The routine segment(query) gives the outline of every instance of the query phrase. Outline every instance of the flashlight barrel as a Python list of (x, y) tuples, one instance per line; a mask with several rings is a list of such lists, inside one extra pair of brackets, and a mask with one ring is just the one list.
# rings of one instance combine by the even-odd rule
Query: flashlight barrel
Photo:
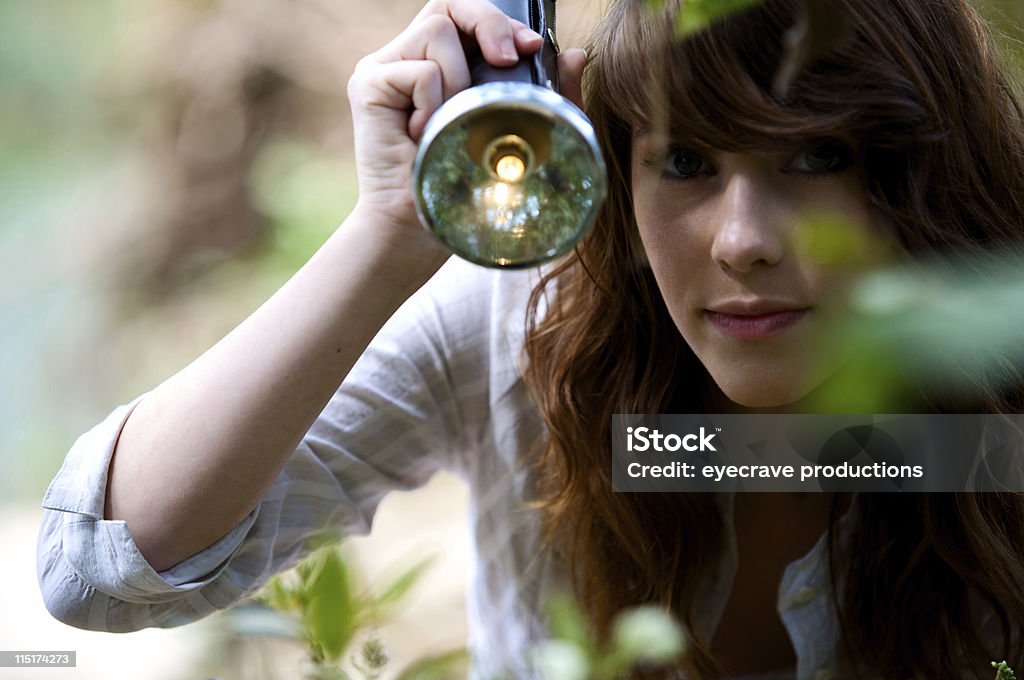
[(532, 55), (521, 58), (515, 66), (504, 68), (497, 68), (487, 63), (479, 53), (469, 58), (472, 85), (503, 81), (524, 82), (544, 87), (559, 92), (557, 61), (558, 48), (555, 36), (555, 0), (489, 0), (497, 7), (510, 17), (522, 22), (543, 37), (544, 41), (540, 49)]

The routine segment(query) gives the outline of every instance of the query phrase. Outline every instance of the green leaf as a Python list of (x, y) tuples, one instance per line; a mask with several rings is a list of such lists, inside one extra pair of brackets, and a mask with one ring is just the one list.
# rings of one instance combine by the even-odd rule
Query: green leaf
[(663, 609), (653, 606), (641, 606), (621, 613), (616, 619), (613, 630), (613, 649), (625, 657), (629, 664), (642, 663), (668, 663), (678, 658), (685, 649), (683, 632), (678, 623)]
[(828, 345), (834, 356), (845, 356), (842, 366), (815, 396), (815, 408), (827, 412), (868, 413), (898, 412), (919, 398), (921, 384), (939, 387), (947, 394), (971, 394), (980, 384), (998, 390), (1012, 385), (1018, 370), (1024, 370), (1024, 307), (1019, 303), (1024, 297), (1024, 260), (1004, 257), (919, 261), (897, 268), (877, 271), (862, 277), (850, 291), (850, 312), (834, 326)]
[(796, 250), (808, 260), (825, 266), (853, 268), (862, 267), (867, 264), (880, 262), (886, 255), (888, 248), (880, 236), (869, 233), (841, 215), (826, 212), (806, 215), (797, 220), (793, 233), (793, 243)]
[(311, 643), (320, 650), (324, 659), (332, 663), (341, 658), (351, 641), (357, 629), (360, 616), (358, 599), (355, 594), (348, 566), (337, 549), (322, 549), (311, 558), (312, 565), (308, 571), (305, 585), (308, 604), (303, 614), (303, 621)]
[(383, 608), (394, 604), (403, 599), (431, 565), (433, 561), (432, 556), (421, 560), (400, 574), (387, 585), (381, 594), (374, 598), (374, 607)]
[(466, 650), (460, 648), (421, 659), (404, 668), (395, 680), (434, 680), (440, 678), (450, 677), (459, 667), (464, 665), (469, 657)]
[(351, 676), (341, 668), (334, 665), (316, 665), (304, 675), (304, 680), (351, 680)]
[(260, 599), (273, 609), (286, 612), (294, 612), (301, 609), (303, 599), (299, 587), (287, 584), (281, 576), (275, 576), (267, 585), (260, 595)]
[(565, 640), (546, 640), (535, 646), (531, 651), (531, 660), (534, 668), (544, 680), (596, 680), (600, 678), (610, 677), (597, 668), (592, 668), (590, 661), (585, 653), (577, 645)]
[(760, 0), (684, 0), (676, 18), (676, 33), (681, 37), (685, 37), (701, 31), (712, 23), (724, 18), (729, 15), (751, 7), (760, 2)]
[(683, 630), (667, 611), (655, 606), (642, 606), (626, 610), (618, 614), (613, 624), (610, 652), (600, 661), (600, 677), (617, 678), (634, 666), (640, 664), (667, 664), (675, 662), (685, 651), (685, 640)]
[(592, 651), (594, 647), (593, 639), (590, 631), (574, 599), (563, 595), (553, 597), (548, 604), (547, 611), (549, 630), (553, 638), (569, 641), (574, 643), (582, 649), (588, 651)]

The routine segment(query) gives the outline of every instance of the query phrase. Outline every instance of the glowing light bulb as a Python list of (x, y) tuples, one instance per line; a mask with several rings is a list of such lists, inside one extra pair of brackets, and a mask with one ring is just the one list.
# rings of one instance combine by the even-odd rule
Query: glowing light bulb
[(503, 182), (495, 183), (493, 194), (493, 197), (496, 203), (503, 206), (509, 202), (510, 188), (508, 184)]
[(508, 154), (503, 156), (498, 159), (495, 165), (495, 172), (499, 178), (505, 182), (518, 182), (524, 175), (526, 167), (522, 159), (513, 154)]

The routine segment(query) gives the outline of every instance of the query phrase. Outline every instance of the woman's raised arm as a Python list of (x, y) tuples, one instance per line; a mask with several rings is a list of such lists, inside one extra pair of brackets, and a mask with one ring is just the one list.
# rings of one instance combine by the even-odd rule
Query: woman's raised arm
[(410, 184), (411, 166), (425, 122), (442, 101), (470, 84), (463, 43), (475, 41), (488, 61), (499, 66), (514, 63), (518, 53), (531, 53), (541, 45), (540, 37), (483, 0), (439, 0), (428, 4), (400, 36), (360, 62), (347, 87), (353, 110), (360, 197), (353, 212), (323, 246), (270, 300), (202, 356), (147, 395), (133, 411), (121, 431), (109, 471), (104, 518), (125, 520), (143, 556), (157, 572), (169, 568), (217, 541), (251, 512), (364, 349), (391, 314), (435, 272), (448, 255), (418, 223)]

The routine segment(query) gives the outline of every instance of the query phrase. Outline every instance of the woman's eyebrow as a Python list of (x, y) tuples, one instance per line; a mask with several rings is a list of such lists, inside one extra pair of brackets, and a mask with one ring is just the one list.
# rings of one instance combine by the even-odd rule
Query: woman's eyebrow
[(674, 133), (671, 130), (648, 134), (646, 144), (655, 148), (677, 148), (699, 153), (711, 153), (718, 148), (707, 143), (699, 138), (684, 134)]

